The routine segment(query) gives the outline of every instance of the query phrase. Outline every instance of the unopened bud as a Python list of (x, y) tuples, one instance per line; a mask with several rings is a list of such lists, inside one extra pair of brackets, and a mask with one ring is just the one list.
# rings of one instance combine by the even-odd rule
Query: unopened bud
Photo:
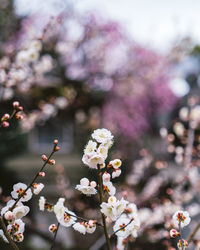
[(51, 159), (47, 162), (51, 165), (55, 165), (55, 160), (53, 159)]
[(90, 184), (91, 187), (95, 188), (97, 185), (95, 181), (91, 181)]
[(4, 216), (5, 219), (11, 221), (15, 218), (14, 213), (10, 211), (7, 211)]
[(38, 175), (42, 177), (45, 177), (45, 172), (39, 172), (39, 174)]
[(170, 232), (170, 237), (174, 238), (179, 236), (180, 235), (180, 231), (179, 233), (176, 229), (171, 229)]
[(49, 226), (49, 231), (53, 233), (55, 233), (57, 230), (57, 226), (54, 224), (53, 224)]
[(23, 107), (21, 106), (19, 106), (18, 109), (19, 111), (23, 111)]
[(14, 101), (16, 102), (13, 102), (13, 107), (16, 109), (18, 109), (19, 105), (20, 105), (18, 101)]
[(43, 161), (46, 161), (48, 159), (46, 155), (42, 155), (41, 157)]
[(57, 145), (54, 150), (55, 151), (59, 151), (60, 149), (59, 145), (58, 147)]
[(15, 116), (17, 120), (23, 120), (23, 116), (19, 114), (15, 114), (17, 115)]
[(2, 118), (1, 119), (2, 123), (4, 121), (7, 121), (10, 117), (10, 115), (8, 114), (4, 114)]
[(56, 145), (58, 144), (58, 140), (56, 138), (54, 141), (55, 146)]
[(2, 124), (3, 127), (9, 127), (9, 122), (4, 121)]

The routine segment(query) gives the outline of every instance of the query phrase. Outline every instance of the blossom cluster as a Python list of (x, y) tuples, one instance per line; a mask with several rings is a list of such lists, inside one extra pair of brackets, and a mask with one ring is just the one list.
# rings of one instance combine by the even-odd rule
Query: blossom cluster
[(178, 228), (178, 230), (174, 229), (171, 229), (170, 232), (170, 236), (173, 238), (179, 237), (180, 238), (177, 244), (178, 249), (183, 250), (185, 250), (188, 245), (188, 241), (182, 238), (182, 234), (181, 232), (182, 228), (186, 226), (190, 223), (191, 219), (188, 212), (186, 211), (176, 211), (176, 212), (173, 216), (173, 223), (176, 228)]
[[(10, 236), (11, 240), (18, 242), (22, 242), (24, 238), (23, 234), (25, 229), (25, 224), (22, 219), (28, 214), (30, 210), (29, 206), (22, 204), (25, 202), (27, 202), (32, 198), (33, 194), (37, 195), (41, 192), (44, 187), (44, 183), (37, 183), (35, 182), (38, 177), (44, 177), (46, 173), (42, 171), (46, 165), (47, 164), (51, 165), (55, 164), (55, 160), (49, 158), (43, 154), (42, 159), (44, 163), (40, 170), (28, 186), (25, 184), (20, 182), (16, 184), (13, 185), (13, 190), (11, 191), (11, 195), (12, 199), (7, 202), (6, 206), (4, 206), (1, 210), (1, 222), (5, 225), (6, 229), (5, 229)], [(5, 234), (6, 232), (1, 229), (0, 231), (0, 235), (4, 241), (8, 243), (9, 242), (7, 237)], [(55, 152), (59, 150), (59, 147), (57, 146), (58, 142), (57, 140), (54, 140), (54, 143), (53, 150), (50, 156)]]

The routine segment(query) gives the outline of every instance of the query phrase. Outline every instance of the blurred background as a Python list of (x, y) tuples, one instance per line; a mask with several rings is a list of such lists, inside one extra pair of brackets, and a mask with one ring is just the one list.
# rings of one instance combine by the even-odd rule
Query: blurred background
[[(150, 225), (143, 225), (140, 238), (129, 245), (130, 249), (172, 249), (174, 243), (167, 240), (167, 230), (169, 226), (160, 211), (166, 204), (165, 210), (177, 205), (170, 196), (173, 177), (167, 175), (169, 169), (176, 172), (177, 163), (169, 152), (174, 152), (160, 136), (160, 128), (164, 126), (170, 130), (177, 119), (180, 107), (187, 105), (187, 99), (194, 95), (199, 102), (200, 70), (200, 18), (199, 14), (200, 2), (196, 0), (170, 0), (166, 1), (152, 0), (49, 0), (43, 1), (13, 0), (0, 0), (0, 99), (1, 115), (12, 110), (12, 102), (18, 100), (24, 108), (24, 120), (20, 122), (14, 121), (10, 127), (3, 130), (0, 135), (1, 175), (0, 174), (1, 200), (5, 203), (15, 182), (20, 181), (28, 184), (32, 176), (41, 166), (41, 155), (50, 153), (54, 139), (58, 139), (61, 149), (55, 157), (56, 166), (48, 168), (44, 182), (47, 186), (41, 193), (53, 203), (61, 196), (66, 197), (66, 206), (84, 217), (96, 217), (96, 198), (87, 198), (75, 191), (74, 187), (82, 177), (96, 178), (95, 173), (89, 170), (81, 161), (84, 147), (94, 129), (104, 127), (110, 130), (116, 138), (110, 153), (110, 158), (119, 158), (123, 160), (122, 173), (117, 183), (120, 197), (126, 190), (130, 201), (135, 202), (141, 210), (141, 215), (144, 220), (151, 217)], [(45, 214), (39, 211), (37, 205), (39, 198), (35, 197), (31, 203), (32, 210), (26, 225), (25, 241), (20, 249), (48, 249), (52, 241), (52, 236), (47, 230), (49, 225), (57, 222), (53, 214)], [(100, 230), (90, 236), (86, 237), (65, 228), (59, 230), (57, 249), (104, 249)], [(28, 67), (21, 67), (15, 62), (20, 51), (29, 46), (30, 42), (38, 39), (43, 42), (40, 52)], [(1, 249), (7, 249), (7, 245), (0, 241)], [(155, 214), (154, 220), (151, 214)]]

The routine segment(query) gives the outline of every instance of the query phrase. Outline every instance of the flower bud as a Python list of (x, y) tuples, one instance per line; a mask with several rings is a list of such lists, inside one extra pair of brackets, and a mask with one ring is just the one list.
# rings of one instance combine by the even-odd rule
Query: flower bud
[(43, 161), (46, 161), (48, 159), (46, 155), (42, 155), (41, 157)]
[(45, 177), (45, 172), (39, 172), (39, 174), (38, 175), (42, 177)]
[(55, 152), (60, 150), (60, 147), (59, 146), (55, 146), (54, 150)]
[(180, 235), (180, 231), (179, 233), (176, 229), (171, 229), (170, 232), (170, 237), (175, 238), (179, 236)]
[(23, 120), (23, 116), (19, 114), (15, 114), (17, 115), (15, 116), (17, 120)]
[(10, 117), (10, 115), (6, 113), (6, 115), (5, 113), (1, 119), (2, 123), (4, 121), (7, 121)]
[(55, 146), (56, 145), (58, 144), (58, 140), (56, 138), (54, 141)]
[(3, 127), (9, 127), (9, 122), (4, 121), (2, 124)]
[(15, 217), (13, 212), (9, 211), (8, 211), (4, 214), (4, 218), (7, 220), (12, 221)]
[(19, 106), (18, 109), (19, 111), (23, 111), (23, 107), (21, 106)]
[(111, 177), (109, 173), (105, 172), (104, 173), (102, 177), (103, 178), (103, 182), (109, 182), (110, 181), (110, 177)]
[(55, 233), (57, 230), (57, 226), (55, 224), (51, 224), (49, 227), (49, 231), (53, 233)]
[(91, 181), (90, 184), (91, 187), (95, 188), (97, 185), (98, 184), (94, 181)]
[(55, 160), (53, 159), (51, 159), (47, 162), (51, 165), (55, 165)]
[(20, 105), (18, 101), (14, 101), (16, 102), (13, 102), (13, 107), (16, 109), (18, 109), (19, 105)]

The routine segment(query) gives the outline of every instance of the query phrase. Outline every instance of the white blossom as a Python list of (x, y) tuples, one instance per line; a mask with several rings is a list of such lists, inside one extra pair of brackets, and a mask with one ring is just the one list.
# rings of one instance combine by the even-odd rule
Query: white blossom
[(98, 129), (93, 132), (92, 137), (94, 139), (99, 143), (101, 143), (105, 144), (111, 141), (112, 141), (113, 137), (113, 136), (110, 131), (104, 128), (100, 129)]
[(90, 139), (84, 150), (84, 154), (91, 155), (93, 155), (96, 150), (97, 147), (97, 143), (91, 140)]
[(119, 169), (117, 168), (121, 167), (122, 162), (121, 161), (120, 159), (115, 159), (111, 161), (110, 160), (109, 165), (110, 165), (115, 169)]
[(80, 233), (85, 235), (86, 233), (86, 225), (85, 227), (84, 223), (83, 223), (78, 222), (73, 225), (74, 230), (79, 231), (77, 232), (81, 232)]
[(15, 219), (20, 219), (28, 214), (30, 210), (31, 209), (27, 206), (21, 205), (23, 206), (17, 206), (17, 207), (13, 209), (13, 213), (15, 217)]
[(120, 176), (121, 174), (121, 169), (115, 169), (112, 173), (112, 177), (113, 179)]
[(111, 220), (114, 221), (123, 213), (125, 209), (127, 204), (128, 204), (128, 201), (127, 201), (122, 198), (121, 200), (117, 200), (116, 197), (113, 196), (109, 197), (109, 198), (107, 203), (103, 202), (100, 206), (101, 206), (101, 212)]
[(41, 192), (44, 187), (44, 184), (40, 183), (33, 183), (32, 187), (33, 185), (33, 192), (36, 196), (37, 195)]
[[(14, 184), (13, 189), (12, 193), (11, 191), (11, 196), (15, 199), (16, 199), (26, 190), (27, 186), (26, 184), (22, 183), (16, 183), (18, 184)], [(22, 195), (22, 198), (21, 196), (20, 201), (24, 202), (30, 200), (32, 197), (32, 192), (30, 188)]]
[(65, 199), (63, 198), (59, 198), (58, 202), (54, 206), (54, 212), (56, 215), (56, 217), (59, 223), (64, 226), (67, 227), (69, 227), (74, 224), (77, 219), (75, 216), (75, 212), (74, 214), (73, 212), (68, 210), (64, 205), (64, 203)]
[(97, 189), (96, 191), (95, 187), (91, 186), (89, 180), (86, 178), (82, 178), (80, 181), (80, 185), (76, 185), (76, 189), (80, 191), (84, 194), (88, 196), (93, 195), (97, 193)]
[(173, 216), (173, 220), (174, 226), (178, 228), (179, 226), (179, 224), (182, 228), (186, 226), (190, 223), (191, 219), (188, 212), (186, 211), (176, 211), (174, 215)]
[(104, 191), (106, 191), (110, 196), (114, 196), (116, 192), (116, 188), (114, 187), (113, 183), (109, 181), (110, 182), (103, 182)]

